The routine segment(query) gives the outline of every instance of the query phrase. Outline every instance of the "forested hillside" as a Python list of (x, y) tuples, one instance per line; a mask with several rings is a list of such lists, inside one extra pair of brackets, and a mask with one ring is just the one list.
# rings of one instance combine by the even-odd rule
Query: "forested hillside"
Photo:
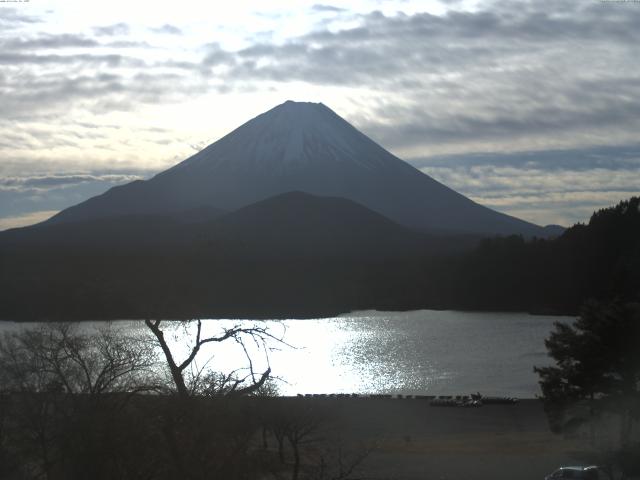
[[(368, 216), (350, 204), (340, 205), (341, 219), (323, 214), (326, 202), (304, 197), (304, 213), (288, 214), (289, 204), (299, 210), (302, 200), (294, 195), (295, 202), (266, 202), (269, 208), (277, 207), (278, 228), (262, 226), (253, 232), (254, 218), (244, 212), (195, 226), (189, 224), (140, 218), (115, 223), (119, 234), (107, 241), (83, 244), (78, 236), (49, 232), (49, 241), (35, 240), (6, 232), (0, 243), (0, 318), (22, 320), (132, 318), (158, 317), (165, 318), (212, 317), (297, 317), (322, 316), (360, 309), (406, 310), (418, 308), (529, 311), (539, 313), (575, 314), (586, 299), (638, 299), (640, 290), (640, 198), (636, 197), (594, 213), (588, 224), (576, 224), (555, 240), (526, 239), (516, 236), (483, 239), (417, 235), (385, 221), (384, 217)], [(310, 217), (325, 219), (314, 230), (307, 225)], [(148, 228), (154, 235), (143, 235)]]

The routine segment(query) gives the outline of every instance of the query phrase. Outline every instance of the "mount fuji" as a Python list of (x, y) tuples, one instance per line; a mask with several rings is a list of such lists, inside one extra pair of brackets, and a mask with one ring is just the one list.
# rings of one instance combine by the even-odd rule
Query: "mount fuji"
[(402, 225), (413, 229), (457, 233), (488, 234), (522, 234), (526, 236), (547, 236), (544, 228), (495, 211), (480, 205), (440, 183), (393, 155), (362, 133), (323, 104), (287, 101), (251, 120), (191, 157), (145, 181), (140, 180), (110, 189), (105, 193), (62, 211), (45, 223), (54, 224), (128, 215), (152, 215), (171, 214), (205, 208), (232, 211), (280, 194), (295, 191), (321, 196), (344, 198), (360, 204)]

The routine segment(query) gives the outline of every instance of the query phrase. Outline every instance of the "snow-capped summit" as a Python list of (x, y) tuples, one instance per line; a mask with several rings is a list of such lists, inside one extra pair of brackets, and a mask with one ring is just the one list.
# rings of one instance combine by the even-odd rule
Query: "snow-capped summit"
[[(177, 165), (165, 173), (182, 169), (199, 168), (217, 169), (226, 167), (238, 169), (245, 169), (266, 174), (273, 174), (289, 168), (309, 168), (311, 164), (317, 163), (326, 167), (331, 164), (351, 163), (359, 164), (364, 168), (374, 168), (381, 153), (385, 152), (338, 115), (322, 103), (296, 102), (290, 100), (256, 117), (192, 157)], [(363, 151), (367, 151), (368, 155), (362, 155)]]
[(341, 197), (355, 201), (401, 224), (415, 228), (491, 234), (521, 233), (527, 235), (543, 235), (543, 230), (537, 226), (483, 207), (443, 185), (396, 157), (363, 134), (323, 104), (288, 101), (254, 118), (186, 160), (146, 181), (139, 181), (113, 188), (104, 194), (63, 211), (50, 221), (57, 222), (135, 213), (167, 213), (207, 206), (225, 210), (233, 210), (285, 192), (300, 191), (322, 196)]

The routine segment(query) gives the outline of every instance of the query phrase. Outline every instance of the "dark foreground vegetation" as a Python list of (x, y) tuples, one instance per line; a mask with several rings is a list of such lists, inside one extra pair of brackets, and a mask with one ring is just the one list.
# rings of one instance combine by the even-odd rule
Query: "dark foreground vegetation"
[(577, 224), (555, 239), (525, 239), (519, 236), (484, 239), (415, 233), (355, 205), (328, 207), (319, 200), (271, 205), (273, 216), (267, 224), (263, 213), (251, 211), (209, 222), (190, 219), (133, 217), (47, 226), (4, 232), (0, 237), (0, 318), (12, 320), (69, 320), (158, 317), (162, 318), (326, 316), (356, 309), (380, 309), (399, 310), (420, 308), (498, 310), (575, 314), (586, 299), (638, 299), (640, 288), (640, 199), (636, 197), (593, 214), (587, 225)]
[(347, 479), (366, 456), (366, 447), (352, 449), (324, 440), (334, 427), (330, 410), (314, 403), (295, 399), (266, 399), (252, 398), (228, 400), (221, 398), (184, 398), (160, 395), (71, 395), (44, 391), (38, 394), (2, 395), (2, 430), (0, 436), (0, 479), (209, 479), (213, 478), (232, 479)]
[[(183, 369), (177, 374), (188, 388), (182, 389), (171, 372), (164, 376), (150, 336), (126, 337), (112, 328), (82, 334), (77, 325), (51, 324), (45, 327), (5, 335), (0, 342), (0, 479), (212, 479), (347, 479), (367, 455), (368, 446), (343, 446), (332, 433), (335, 428), (330, 410), (318, 404), (273, 397), (273, 390), (261, 375), (246, 382), (235, 374), (223, 375)], [(195, 337), (191, 354), (177, 365), (190, 366), (201, 345), (208, 341), (240, 340), (242, 334), (257, 339), (260, 333), (230, 329), (215, 337)], [(166, 353), (160, 356), (164, 364), (169, 358)]]
[[(540, 479), (563, 464), (599, 464), (610, 479), (631, 479), (638, 475), (638, 383), (640, 369), (636, 361), (637, 305), (591, 305), (574, 327), (559, 327), (549, 340), (549, 351), (559, 366), (540, 369), (546, 401), (526, 400), (513, 404), (462, 408), (431, 407), (424, 399), (321, 398), (279, 398), (268, 368), (263, 372), (237, 370), (228, 374), (197, 368), (196, 358), (207, 343), (257, 341), (273, 337), (261, 328), (231, 328), (208, 337), (201, 332), (197, 321), (190, 322), (189, 348), (176, 353), (162, 340), (172, 334), (164, 322), (149, 320), (147, 334), (126, 336), (112, 326), (96, 329), (79, 324), (50, 323), (5, 334), (0, 341), (0, 478), (13, 480), (68, 479), (316, 479), (363, 479), (486, 478), (508, 480), (520, 469), (522, 478)], [(558, 435), (549, 432), (542, 405)]]

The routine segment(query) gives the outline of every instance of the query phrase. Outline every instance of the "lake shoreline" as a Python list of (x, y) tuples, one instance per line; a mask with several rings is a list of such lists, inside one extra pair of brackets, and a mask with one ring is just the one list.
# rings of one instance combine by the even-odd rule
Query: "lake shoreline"
[(202, 320), (241, 320), (256, 321), (279, 320), (318, 320), (356, 314), (369, 311), (394, 314), (425, 310), (440, 312), (519, 314), (543, 317), (547, 316), (554, 317), (576, 317), (579, 312), (568, 312), (551, 309), (522, 310), (494, 309), (485, 310), (479, 309), (452, 308), (444, 307), (440, 308), (426, 307), (393, 309), (375, 308), (362, 308), (350, 310), (326, 310), (310, 312), (291, 311), (286, 313), (281, 312), (273, 313), (256, 314), (252, 311), (245, 315), (241, 313), (232, 313), (228, 310), (215, 311), (211, 313), (198, 315), (176, 315), (160, 316), (156, 315), (140, 316), (85, 316), (78, 318), (74, 316), (37, 318), (33, 317), (23, 318), (0, 318), (0, 322), (27, 323), (70, 322), (74, 323), (91, 322), (143, 321), (147, 319), (158, 319), (171, 321)]

